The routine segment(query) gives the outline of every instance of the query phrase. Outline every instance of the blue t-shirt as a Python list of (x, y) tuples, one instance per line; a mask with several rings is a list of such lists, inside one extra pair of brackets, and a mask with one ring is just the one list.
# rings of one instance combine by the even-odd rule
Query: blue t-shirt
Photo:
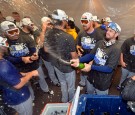
[(9, 85), (4, 85), (0, 84), (0, 86), (2, 86), (3, 93), (3, 97), (5, 102), (6, 103), (10, 105), (17, 105), (25, 101), (29, 98), (30, 94), (30, 93), (27, 86), (23, 86), (22, 88), (17, 90), (18, 89), (14, 90), (16, 89), (12, 87), (20, 83), (21, 80), (19, 79), (22, 77), (18, 70), (8, 61), (4, 59), (3, 59), (1, 60), (0, 61), (0, 81), (2, 81), (7, 84)]

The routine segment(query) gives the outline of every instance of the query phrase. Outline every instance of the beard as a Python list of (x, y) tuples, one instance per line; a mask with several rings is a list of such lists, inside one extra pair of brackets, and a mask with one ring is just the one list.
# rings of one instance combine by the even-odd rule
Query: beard
[(33, 31), (34, 32), (32, 27), (27, 27), (27, 28), (31, 35), (32, 33), (33, 35)]
[(7, 47), (2, 46), (1, 48), (0, 46), (0, 52), (4, 55), (2, 56), (7, 56), (9, 53), (9, 51)]
[(110, 39), (105, 37), (105, 39), (104, 37), (105, 41), (109, 41)]
[(95, 24), (93, 22), (93, 28), (95, 28)]

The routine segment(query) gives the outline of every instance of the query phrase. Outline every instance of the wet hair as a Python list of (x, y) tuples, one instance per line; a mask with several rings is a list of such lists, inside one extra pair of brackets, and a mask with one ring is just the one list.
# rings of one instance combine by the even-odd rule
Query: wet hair
[(48, 15), (48, 19), (49, 17), (52, 21), (52, 25), (57, 26), (61, 26), (63, 22), (62, 21), (62, 20), (57, 19), (53, 19), (51, 15), (49, 13)]
[(52, 22), (54, 26), (61, 26), (63, 22), (60, 20), (52, 19)]
[(51, 19), (52, 19), (52, 17), (49, 13), (47, 17)]
[(75, 27), (75, 23), (73, 21), (69, 20), (68, 21), (68, 27), (69, 25), (71, 29), (74, 29)]
[(19, 15), (19, 13), (17, 12), (12, 12), (12, 14)]
[(117, 36), (116, 39), (117, 40), (120, 38)]

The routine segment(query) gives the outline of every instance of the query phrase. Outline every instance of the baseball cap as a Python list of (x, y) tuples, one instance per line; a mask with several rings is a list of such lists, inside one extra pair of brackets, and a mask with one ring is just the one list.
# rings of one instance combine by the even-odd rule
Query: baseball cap
[(0, 36), (0, 46), (8, 47), (9, 46), (7, 42), (7, 38), (4, 38)]
[(42, 17), (41, 20), (42, 23), (45, 22), (51, 23), (52, 22), (50, 18), (48, 17)]
[(99, 22), (100, 21), (97, 16), (92, 16), (92, 20), (96, 22)]
[(106, 17), (102, 19), (104, 23), (105, 22), (111, 22), (113, 21), (109, 18), (111, 17)]
[(121, 32), (121, 28), (117, 23), (111, 22), (110, 22), (108, 26), (108, 28), (110, 28), (116, 32), (119, 33)]
[(3, 21), (0, 26), (1, 26), (1, 30), (4, 31), (5, 31), (12, 29), (17, 28), (17, 27), (13, 22), (7, 21)]
[(57, 9), (56, 11), (55, 9), (51, 15), (52, 19), (61, 20), (68, 20), (68, 17), (66, 13), (64, 13), (66, 12), (60, 9)]
[(34, 23), (29, 19), (31, 18), (23, 18), (22, 20), (22, 24), (25, 25), (32, 25)]
[(86, 12), (81, 16), (81, 20), (87, 20), (91, 21), (92, 19), (92, 14), (88, 12)]

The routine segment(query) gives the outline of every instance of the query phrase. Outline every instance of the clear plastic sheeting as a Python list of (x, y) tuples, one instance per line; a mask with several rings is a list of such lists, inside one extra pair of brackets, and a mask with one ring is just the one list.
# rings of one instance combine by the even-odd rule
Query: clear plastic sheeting
[(125, 0), (97, 0), (94, 2), (94, 0), (92, 0), (95, 4), (94, 5), (94, 11), (95, 11), (94, 13), (98, 16), (103, 17), (107, 16), (111, 17), (112, 20), (120, 25), (122, 29), (122, 32), (120, 37), (120, 41), (122, 41), (132, 36), (133, 36), (133, 34), (135, 30), (135, 17), (134, 13), (135, 9), (135, 0), (127, 0), (129, 1)]
[(83, 13), (87, 11), (91, 12), (93, 15), (97, 15), (100, 19), (107, 16), (111, 17), (112, 20), (120, 25), (122, 29), (122, 32), (120, 38), (120, 42), (132, 36), (135, 29), (135, 22), (134, 24), (135, 18), (134, 14), (135, 8), (135, 0), (56, 0), (58, 1), (52, 0), (0, 0), (0, 5), (1, 3), (0, 10), (1, 11), (3, 12), (4, 16), (11, 15), (12, 10), (13, 11), (16, 11), (20, 13), (22, 17), (24, 16), (28, 16), (32, 17), (33, 22), (39, 26), (41, 22), (41, 20), (40, 22), (41, 17), (45, 16), (50, 13), (55, 9), (62, 9), (66, 11), (68, 15), (73, 17), (75, 20), (78, 27), (81, 27), (80, 22), (80, 18)]
[(0, 4), (1, 4), (0, 8), (0, 12), (1, 10), (4, 16), (11, 15), (11, 14), (13, 11), (17, 11), (22, 17), (26, 16), (30, 16), (32, 18), (33, 22), (39, 25), (40, 23), (40, 21), (41, 17), (46, 15), (46, 12), (50, 12), (48, 10), (48, 6), (44, 3), (46, 3), (46, 0), (0, 0)]

